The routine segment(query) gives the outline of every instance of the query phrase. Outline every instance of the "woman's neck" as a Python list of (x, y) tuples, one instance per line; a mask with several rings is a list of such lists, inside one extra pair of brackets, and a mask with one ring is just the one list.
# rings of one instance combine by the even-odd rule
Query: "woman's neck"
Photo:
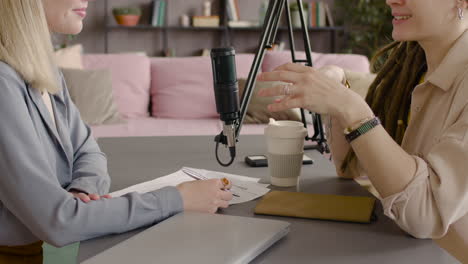
[(456, 41), (465, 31), (460, 32), (455, 32), (451, 34), (447, 34), (438, 38), (430, 39), (421, 41), (417, 41), (425, 51), (427, 66), (428, 68), (426, 76), (428, 76), (435, 71)]

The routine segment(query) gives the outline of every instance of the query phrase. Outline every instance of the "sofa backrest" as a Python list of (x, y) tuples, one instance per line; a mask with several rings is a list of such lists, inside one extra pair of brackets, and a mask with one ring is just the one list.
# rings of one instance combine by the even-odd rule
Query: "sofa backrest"
[[(190, 57), (168, 58), (158, 58), (151, 58), (151, 86), (152, 108), (152, 115), (156, 117), (167, 118), (191, 119), (198, 118), (213, 118), (218, 116), (215, 105), (211, 61), (210, 57)], [(238, 77), (243, 79), (247, 77), (254, 58), (254, 54), (236, 54), (236, 68)]]
[(148, 108), (150, 100), (150, 61), (148, 57), (139, 55), (129, 54), (92, 54), (83, 56), (83, 64), (86, 69), (109, 69), (111, 73), (114, 96), (120, 115), (125, 118), (144, 117), (149, 116)]
[[(213, 87), (211, 62), (210, 57), (186, 57), (172, 58), (159, 57), (149, 58), (145, 56), (130, 54), (90, 54), (82, 56), (85, 69), (101, 69), (105, 68), (111, 70), (114, 96), (120, 115), (125, 118), (144, 117), (149, 115), (148, 107), (151, 99), (152, 106), (151, 115), (156, 117), (185, 119), (204, 118), (213, 118), (218, 116), (215, 104)], [(331, 64), (335, 65), (357, 72), (369, 72), (369, 62), (366, 56), (350, 54), (330, 54), (312, 53), (315, 68)], [(261, 71), (270, 71), (278, 66), (291, 61), (291, 56), (289, 50), (279, 52), (266, 52)], [(254, 58), (254, 54), (236, 54), (236, 61), (237, 74), (238, 78), (247, 78)], [(305, 52), (297, 52), (297, 59), (305, 59)]]

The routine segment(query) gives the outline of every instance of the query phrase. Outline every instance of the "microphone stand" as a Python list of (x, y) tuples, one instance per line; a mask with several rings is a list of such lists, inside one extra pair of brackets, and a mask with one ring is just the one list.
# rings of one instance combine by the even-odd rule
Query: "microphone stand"
[[(307, 21), (305, 20), (302, 0), (296, 0), (298, 5), (301, 24), (301, 30), (304, 43), (306, 58), (305, 60), (296, 59), (293, 28), (291, 20), (291, 14), (289, 8), (289, 0), (270, 0), (265, 18), (262, 34), (258, 48), (246, 82), (246, 86), (243, 93), (240, 105), (240, 119), (234, 122), (235, 128), (235, 140), (237, 141), (252, 95), (256, 82), (256, 77), (260, 67), (264, 61), (265, 52), (268, 48), (272, 48), (277, 34), (282, 12), (286, 11), (286, 15), (292, 62), (295, 63), (305, 63), (306, 66), (313, 67), (311, 52), (310, 40), (308, 30)], [(323, 128), (321, 116), (317, 113), (309, 112), (312, 116), (314, 132), (311, 138), (308, 134), (305, 139), (316, 143), (315, 145), (305, 146), (305, 149), (314, 149), (323, 154), (330, 152)], [(218, 155), (218, 143), (226, 144), (227, 140), (222, 131), (215, 139), (216, 143), (216, 158), (220, 165), (225, 166), (232, 164), (234, 158), (231, 154), (231, 161), (225, 164), (220, 161)], [(300, 109), (303, 126), (307, 129), (307, 123), (305, 116), (304, 109)]]

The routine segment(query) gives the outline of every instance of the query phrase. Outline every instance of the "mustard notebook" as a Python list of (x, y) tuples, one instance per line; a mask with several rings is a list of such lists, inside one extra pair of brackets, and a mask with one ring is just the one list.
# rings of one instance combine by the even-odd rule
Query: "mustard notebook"
[(272, 215), (329, 220), (364, 223), (369, 223), (375, 219), (373, 212), (376, 199), (372, 197), (344, 196), (338, 195), (329, 195), (295, 192), (273, 191), (264, 196), (262, 200), (257, 205), (255, 209), (256, 214)]

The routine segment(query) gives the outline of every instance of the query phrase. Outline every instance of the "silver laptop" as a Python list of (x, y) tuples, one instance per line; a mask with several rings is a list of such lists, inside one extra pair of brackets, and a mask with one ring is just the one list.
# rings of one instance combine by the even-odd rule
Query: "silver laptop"
[(248, 263), (288, 233), (290, 224), (288, 222), (264, 219), (216, 214), (206, 214), (190, 212), (184, 212), (176, 215), (85, 261), (84, 264), (108, 264), (129, 263), (133, 264), (172, 263), (181, 263), (185, 264), (192, 263), (217, 264), (224, 263), (228, 264), (235, 263)]

